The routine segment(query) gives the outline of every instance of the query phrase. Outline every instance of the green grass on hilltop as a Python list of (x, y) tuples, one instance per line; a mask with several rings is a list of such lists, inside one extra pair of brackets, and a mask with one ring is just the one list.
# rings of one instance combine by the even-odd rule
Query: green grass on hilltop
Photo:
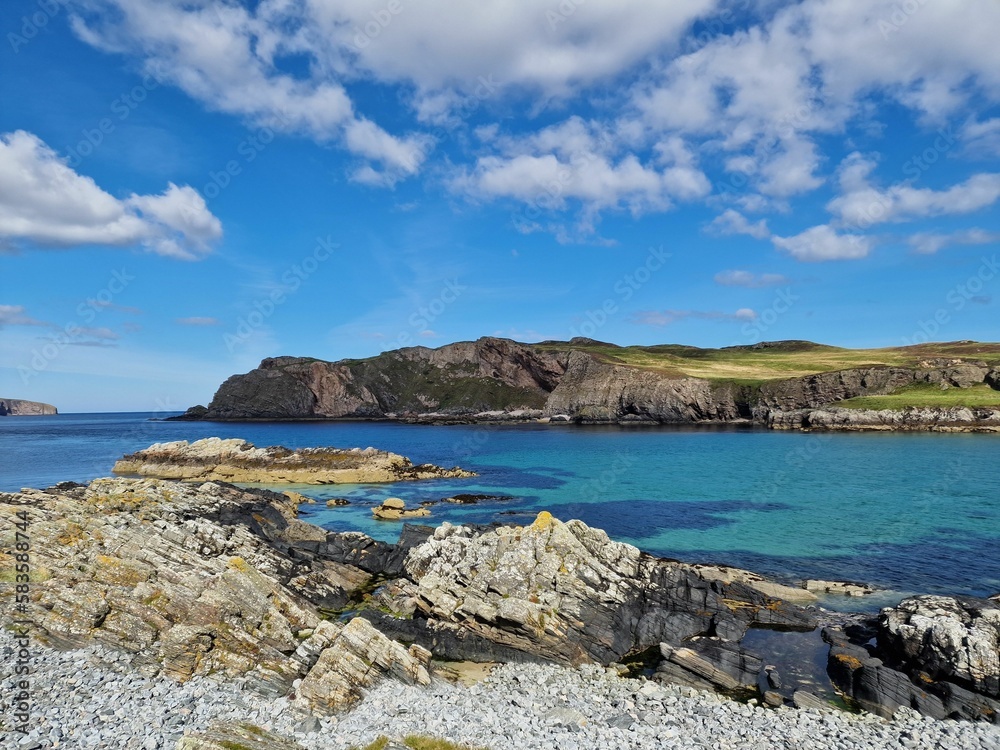
[(869, 366), (890, 366), (913, 367), (923, 360), (960, 358), (1000, 364), (1000, 344), (988, 344), (973, 342), (959, 342), (879, 349), (847, 349), (800, 341), (786, 341), (758, 347), (743, 346), (720, 349), (707, 349), (678, 345), (636, 346), (620, 347), (599, 342), (577, 343), (548, 342), (538, 345), (539, 349), (550, 351), (577, 349), (591, 353), (608, 362), (657, 371), (667, 375), (696, 377), (712, 380), (752, 384), (770, 380), (800, 377), (817, 373)]
[(1000, 391), (994, 390), (987, 385), (981, 384), (966, 388), (951, 388), (945, 389), (933, 384), (917, 384), (902, 388), (889, 395), (860, 397), (839, 402), (835, 406), (845, 408), (879, 410), (888, 409), (897, 410), (912, 407), (1000, 407)]

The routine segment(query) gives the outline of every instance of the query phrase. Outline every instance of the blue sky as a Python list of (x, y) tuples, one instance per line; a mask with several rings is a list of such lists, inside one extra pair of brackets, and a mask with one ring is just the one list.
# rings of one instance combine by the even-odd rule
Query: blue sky
[(673, 4), (636, 0), (537, 2), (263, 0), (251, 3), (156, 0), (16, 0), (6, 4), (0, 34), (0, 395), (52, 402), (64, 411), (173, 410), (208, 401), (220, 381), (268, 356), (362, 357), (407, 344), (433, 346), (492, 334), (528, 341), (584, 335), (624, 344), (680, 343), (717, 347), (799, 337), (844, 346), (891, 346), (927, 340), (995, 340), (1000, 288), (1000, 47), (997, 3), (810, 0), (800, 3), (699, 0)]

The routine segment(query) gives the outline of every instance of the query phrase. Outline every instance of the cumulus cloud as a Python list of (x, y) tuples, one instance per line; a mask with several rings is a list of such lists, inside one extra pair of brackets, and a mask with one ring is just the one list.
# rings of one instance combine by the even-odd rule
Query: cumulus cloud
[(510, 198), (542, 208), (566, 208), (568, 201), (576, 201), (588, 211), (624, 207), (637, 214), (652, 210), (667, 210), (677, 201), (687, 201), (705, 197), (712, 187), (692, 154), (681, 141), (663, 144), (656, 163), (643, 164), (635, 154), (622, 149), (612, 133), (598, 124), (572, 117), (563, 122), (527, 136), (497, 138), (498, 154), (479, 158), (473, 168), (460, 174), (452, 183), (455, 189), (485, 198)]
[(958, 245), (976, 245), (996, 243), (1000, 243), (1000, 232), (991, 232), (977, 228), (973, 228), (949, 233), (918, 233), (909, 237), (907, 241), (915, 253), (922, 254), (934, 254), (947, 247)]
[(22, 130), (0, 135), (0, 237), (13, 242), (49, 247), (65, 247), (84, 244), (97, 244), (123, 247), (138, 246), (162, 255), (189, 260), (199, 258), (211, 252), (212, 244), (223, 236), (221, 223), (208, 209), (202, 196), (191, 187), (170, 184), (160, 195), (132, 195), (122, 201), (101, 188), (90, 178), (77, 173), (37, 136)]
[(929, 217), (971, 213), (991, 205), (1000, 199), (1000, 173), (977, 173), (964, 181), (942, 190), (914, 187), (907, 183), (900, 183), (883, 189), (872, 184), (869, 177), (876, 165), (875, 161), (858, 153), (853, 153), (844, 160), (839, 171), (841, 193), (827, 204), (827, 209), (836, 216), (844, 226), (863, 229), (877, 223), (900, 222)]
[(797, 235), (786, 237), (772, 236), (772, 241), (776, 248), (785, 252), (797, 260), (808, 262), (819, 262), (837, 260), (849, 260), (867, 257), (874, 246), (873, 240), (869, 237), (857, 234), (840, 234), (828, 225), (819, 225), (811, 228)]
[[(377, 162), (382, 184), (394, 184), (396, 180), (414, 173), (423, 161), (431, 142), (425, 137), (392, 135), (357, 113), (342, 81), (358, 77), (346, 69), (358, 50), (349, 43), (350, 23), (370, 19), (368, 5), (353, 2), (354, 17), (342, 15), (321, 29), (316, 23), (326, 14), (318, 4), (265, 1), (252, 8), (226, 2), (192, 4), (178, 0), (75, 0), (71, 24), (80, 39), (104, 51), (128, 54), (141, 59), (146, 73), (177, 87), (212, 110), (240, 116), (257, 125), (283, 132), (301, 133), (320, 141), (338, 139), (350, 152)], [(293, 75), (282, 67), (290, 57), (306, 55), (312, 63), (306, 76)]]
[(717, 273), (714, 277), (715, 282), (723, 286), (741, 287), (755, 289), (781, 285), (791, 283), (788, 278), (779, 274), (756, 274), (743, 270), (728, 270)]
[(728, 209), (717, 217), (707, 226), (710, 233), (723, 236), (738, 234), (744, 234), (759, 239), (765, 239), (771, 235), (765, 219), (752, 223), (741, 213), (733, 209)]

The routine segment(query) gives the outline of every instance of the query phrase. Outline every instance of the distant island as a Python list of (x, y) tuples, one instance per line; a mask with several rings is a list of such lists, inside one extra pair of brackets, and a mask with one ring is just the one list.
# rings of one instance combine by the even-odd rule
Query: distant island
[(55, 406), (45, 403), (16, 399), (10, 399), (0, 398), (0, 417), (7, 416), (31, 416), (54, 415), (59, 413)]
[(216, 421), (334, 419), (389, 420), (430, 423), (568, 422), (586, 424), (743, 424), (779, 429), (914, 430), (1000, 432), (1000, 344), (964, 341), (882, 349), (847, 349), (803, 341), (781, 341), (714, 349), (678, 345), (622, 346), (583, 338), (527, 344), (500, 338), (487, 337), (437, 348), (413, 347), (386, 352), (370, 358), (333, 361), (287, 356), (264, 359), (256, 370), (226, 379), (208, 406), (194, 406), (178, 419)]

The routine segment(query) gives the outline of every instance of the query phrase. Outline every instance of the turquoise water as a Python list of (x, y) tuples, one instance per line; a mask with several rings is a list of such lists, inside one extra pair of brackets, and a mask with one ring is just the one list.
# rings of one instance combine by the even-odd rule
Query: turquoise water
[(508, 500), (472, 506), (434, 505), (428, 522), (529, 521), (543, 508), (564, 519), (578, 518), (655, 554), (687, 560), (726, 563), (788, 578), (819, 577), (867, 581), (900, 592), (996, 594), (1000, 585), (1000, 436), (913, 434), (810, 434), (728, 429), (692, 429), (555, 426), (418, 426), (383, 423), (197, 423), (149, 421), (146, 414), (0, 418), (0, 490), (105, 476), (118, 456), (156, 442), (209, 436), (242, 437), (259, 445), (375, 447), (405, 454), (414, 460), (477, 470), (478, 478), (379, 485), (302, 486), (294, 488), (315, 498), (348, 497), (350, 506), (327, 509), (323, 503), (302, 507), (306, 519), (335, 530), (358, 529), (388, 541), (397, 537), (399, 525), (372, 521), (370, 507), (388, 496), (402, 497), (410, 506), (462, 492), (501, 494)]

